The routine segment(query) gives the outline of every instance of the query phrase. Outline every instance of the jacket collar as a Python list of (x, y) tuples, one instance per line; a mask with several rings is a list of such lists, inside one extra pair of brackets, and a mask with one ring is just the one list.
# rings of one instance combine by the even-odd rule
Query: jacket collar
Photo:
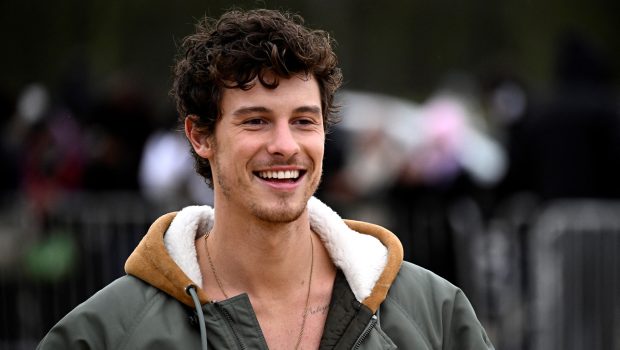
[[(361, 302), (375, 312), (386, 297), (388, 291), (400, 268), (403, 257), (402, 246), (394, 234), (379, 226), (358, 221), (342, 220), (340, 216), (319, 200), (313, 197), (307, 202), (311, 227), (321, 239), (335, 265), (342, 270), (357, 300)], [(197, 285), (198, 295), (202, 303), (208, 302), (209, 298), (201, 287), (202, 280), (196, 254), (195, 239), (209, 230), (213, 226), (214, 209), (208, 206), (190, 206), (176, 213), (169, 213), (156, 220), (128, 259), (125, 265), (126, 273), (135, 276), (170, 295), (188, 306), (193, 306), (193, 302), (185, 290), (190, 285)]]

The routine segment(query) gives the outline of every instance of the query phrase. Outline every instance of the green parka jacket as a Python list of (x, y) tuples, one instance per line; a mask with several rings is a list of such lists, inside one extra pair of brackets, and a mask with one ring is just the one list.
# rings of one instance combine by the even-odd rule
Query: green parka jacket
[[(154, 222), (148, 232), (127, 261), (125, 267), (127, 274), (108, 285), (59, 321), (40, 343), (38, 349), (201, 349), (200, 319), (203, 315), (208, 349), (268, 349), (248, 296), (243, 294), (218, 302), (211, 301), (201, 288), (202, 280), (196, 257), (194, 242), (197, 236), (209, 230), (213, 223), (213, 208), (195, 206), (165, 215)], [(325, 349), (435, 349), (473, 350), (494, 349), (470, 304), (461, 290), (429, 271), (402, 260), (402, 246), (396, 237), (384, 228), (363, 222), (345, 221), (316, 198), (311, 198), (308, 205), (312, 230), (318, 234), (338, 269), (320, 348)], [(198, 311), (187, 287), (192, 285), (201, 304)]]

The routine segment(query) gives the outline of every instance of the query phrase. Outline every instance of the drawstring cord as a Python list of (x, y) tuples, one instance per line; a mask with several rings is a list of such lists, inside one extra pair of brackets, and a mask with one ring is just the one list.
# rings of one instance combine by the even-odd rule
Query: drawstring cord
[(201, 350), (208, 350), (207, 343), (207, 337), (205, 324), (203, 311), (198, 297), (196, 291), (196, 285), (190, 285), (186, 287), (186, 293), (191, 296), (195, 306), (198, 316), (200, 329), (201, 339)]

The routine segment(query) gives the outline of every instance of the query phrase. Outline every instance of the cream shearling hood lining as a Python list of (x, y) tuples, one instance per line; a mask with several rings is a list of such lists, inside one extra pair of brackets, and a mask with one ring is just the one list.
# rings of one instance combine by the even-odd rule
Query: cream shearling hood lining
[[(328, 252), (335, 266), (342, 270), (357, 300), (361, 302), (371, 295), (374, 287), (386, 266), (388, 257), (388, 249), (376, 238), (370, 235), (358, 233), (350, 228), (337, 213), (313, 196), (308, 202), (308, 209), (311, 229), (319, 236)], [(214, 209), (209, 206), (191, 206), (185, 208), (176, 214), (164, 236), (164, 243), (169, 255), (184, 273), (198, 286), (202, 286), (202, 278), (196, 255), (195, 239), (203, 235), (212, 228), (214, 219)]]

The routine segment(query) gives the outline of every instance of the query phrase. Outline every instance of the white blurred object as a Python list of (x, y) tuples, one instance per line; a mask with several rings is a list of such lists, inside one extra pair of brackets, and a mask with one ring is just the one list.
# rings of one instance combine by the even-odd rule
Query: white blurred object
[(475, 121), (475, 116), (468, 110), (464, 102), (457, 97), (449, 94), (442, 94), (432, 99), (424, 106), (424, 113), (429, 130), (426, 137), (427, 143), (433, 145), (432, 149), (444, 151), (446, 163), (453, 157), (460, 167), (469, 173), (477, 184), (483, 186), (490, 186), (498, 182), (505, 173), (507, 165), (507, 156), (500, 144), (478, 127), (481, 123), (480, 117)]
[(346, 177), (351, 188), (358, 193), (370, 193), (387, 187), (395, 182), (403, 166), (403, 162), (409, 150), (417, 147), (423, 142), (422, 135), (413, 131), (420, 128), (419, 108), (416, 104), (400, 99), (378, 94), (346, 91), (339, 94), (339, 104), (343, 106), (342, 112), (343, 118), (339, 127), (353, 135), (351, 142), (346, 145), (345, 168)]
[(18, 100), (17, 107), (18, 116), (23, 119), (28, 124), (32, 124), (40, 120), (47, 109), (49, 104), (49, 94), (43, 85), (38, 83), (33, 83), (24, 88)]
[(193, 166), (193, 160), (189, 151), (189, 145), (180, 133), (159, 131), (151, 135), (145, 145), (139, 173), (139, 179), (142, 190), (146, 197), (155, 201), (163, 201), (185, 195), (189, 195), (196, 204), (213, 204), (213, 194), (202, 177), (195, 172)]
[(505, 173), (507, 160), (505, 152), (500, 144), (482, 130), (482, 118), (477, 118), (457, 96), (445, 93), (439, 94), (421, 106), (405, 100), (378, 94), (346, 91), (339, 95), (339, 102), (343, 107), (343, 121), (339, 126), (353, 135), (352, 139), (347, 148), (346, 162), (344, 170), (352, 188), (361, 194), (371, 193), (388, 187), (401, 177), (412, 183), (437, 184), (451, 182), (461, 171), (466, 171), (479, 186), (490, 186), (498, 182)]

